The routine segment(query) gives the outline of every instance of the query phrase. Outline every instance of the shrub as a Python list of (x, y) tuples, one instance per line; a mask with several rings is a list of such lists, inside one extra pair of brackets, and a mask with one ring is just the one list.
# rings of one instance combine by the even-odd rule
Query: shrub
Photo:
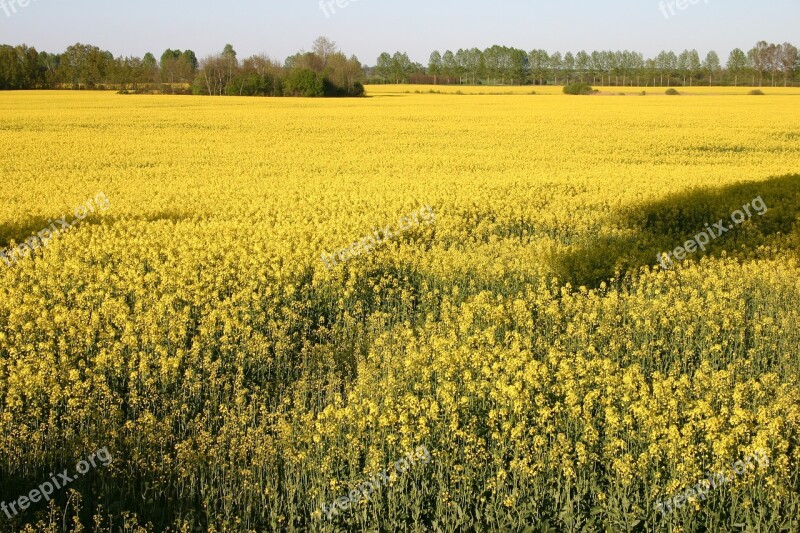
[(230, 96), (253, 96), (263, 94), (262, 81), (261, 77), (255, 73), (246, 74), (234, 77), (226, 86), (226, 93)]
[[(359, 82), (354, 82), (351, 88), (340, 86), (329, 79), (326, 76), (323, 80), (324, 90), (324, 95), (328, 97), (358, 97), (366, 95), (363, 85)], [(418, 94), (421, 92), (417, 90), (413, 92)], [(406, 93), (411, 94), (411, 91), (406, 91)]]
[(563, 90), (564, 94), (573, 95), (587, 95), (592, 94), (596, 92), (590, 85), (583, 83), (574, 83), (564, 87)]
[(322, 77), (315, 72), (309, 69), (296, 69), (291, 72), (286, 80), (285, 90), (285, 94), (293, 96), (308, 97), (320, 97), (325, 96), (325, 83)]
[(355, 82), (352, 88), (349, 92), (349, 96), (359, 97), (367, 95), (365, 89), (361, 82)]
[(763, 95), (766, 94), (762, 91), (758, 89), (756, 89), (748, 92), (748, 95)]
[(667, 95), (673, 96), (677, 95), (681, 95), (680, 94), (677, 90), (673, 88), (669, 88), (665, 93)]

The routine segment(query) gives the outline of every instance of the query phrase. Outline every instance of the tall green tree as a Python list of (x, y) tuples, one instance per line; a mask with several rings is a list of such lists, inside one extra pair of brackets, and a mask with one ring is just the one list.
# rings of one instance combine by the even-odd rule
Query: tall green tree
[(232, 79), (234, 72), (238, 67), (238, 61), (236, 52), (231, 44), (226, 44), (222, 52), (221, 57), (225, 64), (228, 70), (228, 79)]
[(574, 72), (576, 64), (576, 59), (572, 52), (566, 52), (564, 56), (563, 63), (563, 72), (566, 79), (566, 83), (568, 84), (571, 82), (571, 78)]
[(740, 48), (736, 48), (730, 52), (726, 66), (727, 66), (728, 73), (734, 77), (734, 86), (738, 86), (739, 78), (744, 75), (750, 66), (748, 55)]
[(538, 85), (544, 85), (549, 73), (549, 61), (550, 59), (548, 54), (545, 50), (539, 49), (534, 49), (529, 52), (529, 62), (531, 73), (535, 80), (538, 80)]
[(391, 67), (392, 76), (396, 83), (407, 81), (408, 76), (416, 69), (406, 53), (402, 53), (398, 51), (392, 56)]
[[(748, 53), (748, 59), (753, 70), (754, 74), (758, 74), (758, 85), (762, 87), (764, 73), (767, 69), (768, 65), (769, 44), (765, 41), (759, 41)], [(755, 78), (753, 81), (753, 85), (755, 85)]]
[(442, 73), (442, 58), (440, 52), (435, 50), (436, 51), (432, 52), (429, 58), (428, 69), (428, 74), (434, 76), (434, 85), (438, 84), (438, 78)]
[(549, 67), (553, 81), (554, 85), (558, 85), (558, 80), (562, 73), (564, 65), (562, 56), (560, 52), (556, 51), (550, 56), (549, 61)]
[(798, 65), (798, 59), (800, 59), (798, 53), (798, 48), (788, 42), (781, 45), (779, 57), (780, 66), (784, 75), (784, 86), (788, 86), (789, 79), (793, 76), (794, 72)]
[(708, 79), (709, 86), (713, 85), (713, 81), (718, 75), (721, 72), (722, 68), (718, 54), (713, 50), (708, 52), (703, 63), (702, 67)]
[(585, 82), (590, 69), (591, 59), (589, 54), (584, 50), (580, 50), (576, 55), (575, 68), (581, 82)]
[(455, 54), (451, 51), (447, 49), (443, 56), (443, 75), (447, 77), (449, 84), (452, 79), (457, 77), (458, 68), (455, 56)]
[(490, 84), (496, 84), (500, 77), (501, 67), (501, 51), (500, 46), (494, 45), (488, 48), (483, 51), (483, 56), (485, 68), (485, 74), (487, 77)]
[(482, 51), (476, 47), (472, 47), (467, 53), (468, 68), (472, 77), (472, 83), (476, 84), (478, 79), (483, 79), (486, 75), (485, 59)]
[(528, 82), (530, 72), (529, 63), (529, 55), (523, 50), (513, 48), (509, 50), (510, 68), (510, 77), (512, 84), (523, 85)]
[(114, 62), (114, 58), (109, 52), (103, 51), (95, 46), (77, 43), (68, 47), (62, 56), (59, 67), (63, 79), (75, 89), (82, 87), (92, 89), (104, 81)]
[(381, 53), (377, 60), (376, 68), (377, 74), (385, 80), (388, 81), (392, 75), (392, 56), (387, 52), (383, 52), (385, 53)]
[(43, 87), (50, 89), (55, 89), (58, 82), (58, 69), (61, 58), (60, 54), (51, 54), (43, 51), (39, 53), (38, 59), (39, 67), (41, 72)]
[(463, 82), (461, 81), (468, 73), (469, 66), (468, 68), (469, 59), (467, 50), (460, 49), (456, 52), (455, 56), (457, 68), (457, 72), (459, 79), (459, 84), (466, 83), (469, 81)]

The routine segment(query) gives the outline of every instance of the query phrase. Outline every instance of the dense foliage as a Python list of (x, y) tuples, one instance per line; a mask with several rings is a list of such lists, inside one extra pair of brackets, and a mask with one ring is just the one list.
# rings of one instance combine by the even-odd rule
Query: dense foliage
[(571, 95), (587, 95), (592, 94), (596, 92), (590, 85), (583, 83), (574, 83), (563, 87), (564, 94)]
[(198, 59), (192, 50), (166, 50), (158, 62), (150, 52), (142, 58), (130, 57), (114, 57), (111, 53), (90, 45), (74, 44), (61, 54), (38, 53), (35, 49), (24, 46), (0, 46), (0, 90), (29, 89), (114, 89), (124, 93), (147, 93), (223, 95), (238, 96), (363, 96), (361, 64), (355, 56), (348, 58), (328, 39), (321, 37), (315, 41), (313, 51), (288, 58), (284, 65), (264, 55), (257, 55), (238, 61), (236, 52), (231, 45), (226, 45), (222, 53)]
[(662, 51), (655, 57), (647, 59), (641, 53), (633, 51), (607, 51), (552, 53), (539, 49), (529, 51), (497, 45), (481, 50), (477, 48), (431, 53), (427, 67), (411, 61), (406, 53), (382, 53), (377, 60), (376, 68), (368, 69), (369, 80), (379, 83), (399, 83), (403, 82), (424, 83), (511, 85), (556, 85), (577, 82), (614, 86), (634, 86), (756, 85), (787, 86), (798, 81), (800, 66), (797, 47), (789, 43), (775, 44), (760, 41), (746, 53), (740, 47), (733, 50), (723, 66), (718, 54), (712, 50), (702, 60), (697, 50), (685, 50), (679, 54), (671, 51)]
[[(711, 51), (702, 59), (697, 50), (663, 51), (649, 60), (636, 51), (548, 52), (542, 49), (524, 50), (496, 45), (483, 50), (477, 48), (431, 53), (427, 67), (412, 61), (406, 53), (381, 53), (374, 67), (364, 68), (368, 80), (377, 83), (414, 83), (490, 85), (568, 85), (574, 83), (614, 86), (686, 86), (709, 85), (790, 86), (800, 82), (800, 57), (796, 46), (789, 43), (777, 44), (760, 41), (751, 50), (733, 49), (724, 65), (716, 52)], [(355, 57), (348, 58), (336, 49), (336, 44), (321, 36), (314, 44), (313, 51), (291, 56), (282, 64), (264, 55), (256, 55), (239, 62), (231, 44), (222, 53), (199, 60), (191, 50), (166, 50), (158, 61), (150, 52), (143, 57), (117, 57), (96, 47), (77, 43), (58, 55), (23, 46), (0, 45), (0, 89), (110, 88), (136, 92), (149, 92), (276, 96), (284, 96), (284, 84), (295, 68), (310, 69), (326, 80), (325, 95), (361, 95), (362, 66)], [(289, 93), (314, 93), (318, 91), (304, 90)]]

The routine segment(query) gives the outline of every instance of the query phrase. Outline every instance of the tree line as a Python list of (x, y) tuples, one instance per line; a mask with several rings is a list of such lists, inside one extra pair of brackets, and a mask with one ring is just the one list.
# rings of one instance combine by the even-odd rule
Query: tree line
[(289, 57), (283, 63), (262, 54), (239, 60), (233, 46), (227, 44), (222, 52), (199, 59), (192, 50), (166, 49), (158, 60), (151, 52), (141, 57), (114, 57), (112, 53), (91, 45), (76, 43), (59, 54), (39, 52), (34, 48), (23, 45), (16, 46), (0, 45), (0, 90), (55, 89), (105, 89), (123, 92), (216, 95), (265, 96), (360, 96), (364, 94), (362, 65), (355, 56), (348, 57), (329, 39), (320, 36), (314, 43), (311, 52), (301, 52)]
[(374, 67), (363, 67), (355, 56), (346, 57), (329, 38), (321, 37), (314, 42), (311, 52), (301, 52), (287, 58), (283, 63), (262, 54), (239, 60), (233, 47), (227, 44), (222, 52), (199, 59), (192, 50), (166, 49), (158, 59), (150, 52), (141, 57), (118, 57), (95, 46), (78, 43), (55, 55), (26, 46), (0, 45), (0, 90), (45, 89), (115, 89), (123, 92), (255, 96), (358, 96), (364, 93), (362, 81), (366, 78), (369, 83), (422, 83), (447, 84), (532, 85), (587, 83), (616, 86), (769, 85), (796, 85), (800, 79), (798, 48), (789, 43), (777, 44), (761, 41), (748, 51), (737, 48), (730, 53), (724, 65), (716, 52), (710, 51), (702, 60), (697, 50), (665, 51), (650, 59), (635, 51), (549, 52), (539, 49), (529, 51), (497, 45), (481, 50), (477, 48), (431, 52), (427, 66), (411, 61), (406, 53), (381, 53)]
[(760, 41), (747, 52), (739, 48), (732, 51), (724, 65), (716, 52), (710, 51), (702, 60), (697, 50), (685, 50), (678, 54), (671, 51), (662, 51), (655, 57), (647, 59), (641, 53), (633, 51), (607, 51), (552, 53), (539, 49), (529, 51), (497, 45), (482, 50), (475, 48), (431, 53), (427, 66), (412, 62), (406, 53), (382, 53), (378, 58), (375, 67), (368, 69), (368, 83), (422, 83), (445, 84), (532, 85), (587, 83), (615, 86), (649, 86), (744, 85), (761, 86), (794, 85), (800, 77), (800, 63), (798, 59), (798, 48), (790, 43), (776, 44)]

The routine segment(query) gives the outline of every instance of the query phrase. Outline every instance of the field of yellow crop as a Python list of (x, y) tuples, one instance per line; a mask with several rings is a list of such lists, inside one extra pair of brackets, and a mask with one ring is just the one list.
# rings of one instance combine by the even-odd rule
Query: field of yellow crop
[[(563, 95), (563, 87), (559, 85), (527, 86), (437, 85), (406, 85), (385, 84), (381, 85), (369, 85), (365, 87), (367, 94), (373, 96), (395, 94), (449, 94), (472, 95)], [(740, 87), (716, 87), (700, 86), (690, 87), (676, 87), (681, 95), (690, 96), (747, 96), (749, 92), (755, 90), (752, 86)], [(599, 91), (600, 96), (616, 95), (641, 96), (644, 90), (646, 96), (664, 96), (668, 87), (638, 86), (598, 86), (592, 87)], [(800, 87), (761, 87), (757, 89), (770, 96), (800, 96)]]
[[(138, 96), (85, 92), (0, 93), (0, 328), (0, 503), (14, 502), (103, 447), (113, 459), (15, 513), (0, 511), (0, 530), (257, 531), (797, 531), (800, 506), (800, 131), (798, 94), (770, 89), (760, 97), (700, 94), (695, 98), (412, 94), (418, 87), (370, 87), (363, 99), (274, 99)], [(750, 217), (665, 270), (657, 259), (747, 205)], [(713, 489), (686, 494), (708, 475), (725, 472), (728, 480)], [(764, 459), (731, 474), (752, 453)]]

